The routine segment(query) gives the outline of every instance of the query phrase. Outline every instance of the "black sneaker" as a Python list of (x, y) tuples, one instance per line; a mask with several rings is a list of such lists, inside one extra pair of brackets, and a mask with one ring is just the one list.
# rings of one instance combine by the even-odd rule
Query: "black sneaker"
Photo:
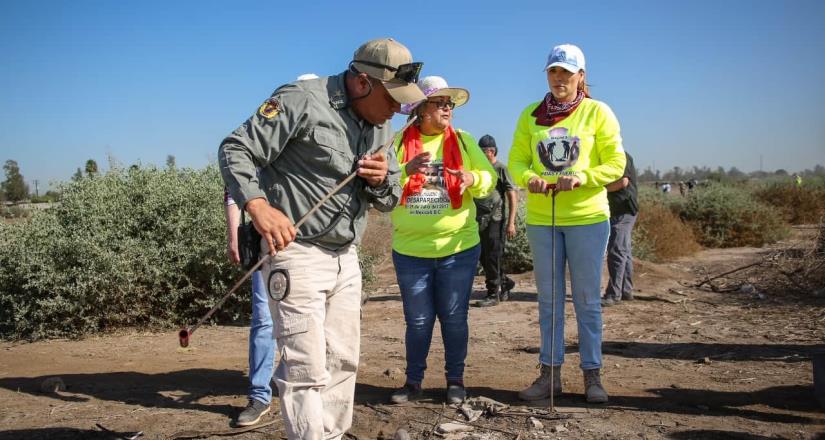
[(422, 396), (423, 392), (420, 384), (414, 384), (406, 383), (403, 387), (393, 392), (390, 398), (390, 402), (394, 404), (399, 404), (406, 403), (412, 400), (414, 400)]
[(258, 423), (264, 415), (266, 415), (270, 410), (270, 405), (264, 403), (254, 399), (250, 399), (248, 404), (244, 410), (239, 414), (235, 422), (235, 426), (242, 427), (254, 425)]
[(466, 398), (466, 392), (465, 388), (463, 384), (457, 383), (451, 383), (447, 385), (446, 398), (447, 404), (461, 404)]
[(619, 303), (622, 301), (612, 296), (608, 296), (606, 294), (603, 298), (602, 296), (601, 303), (602, 307), (608, 307), (621, 304)]
[(504, 281), (504, 283), (502, 287), (502, 292), (505, 292), (509, 294), (510, 291), (514, 288), (516, 284), (515, 281), (508, 277), (506, 277)]
[(634, 297), (632, 292), (626, 292), (628, 293), (623, 293), (621, 299), (624, 300), (634, 300)]
[(498, 295), (491, 295), (487, 294), (489, 295), (483, 299), (478, 301), (476, 304), (477, 307), (486, 307), (495, 306), (499, 304), (499, 300), (497, 296)]

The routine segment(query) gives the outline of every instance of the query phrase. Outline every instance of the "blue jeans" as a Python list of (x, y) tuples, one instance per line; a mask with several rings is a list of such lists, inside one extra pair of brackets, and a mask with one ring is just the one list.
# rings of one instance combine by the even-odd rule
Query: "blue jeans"
[(468, 343), (468, 310), (473, 281), (481, 248), (477, 245), (469, 249), (449, 256), (438, 258), (422, 258), (403, 255), (393, 251), (393, 260), (401, 293), (406, 324), (405, 340), (407, 365), (406, 374), (408, 383), (420, 384), (423, 380), (434, 327), (435, 317), (439, 319), (445, 352), (445, 369), (447, 381), (463, 381), (463, 377)]
[(260, 271), (255, 271), (252, 276), (252, 317), (250, 325), (249, 344), (249, 370), (250, 384), (248, 397), (267, 404), (271, 402), (272, 393), (271, 380), (273, 375), (274, 359), (276, 348), (276, 343), (273, 337), (273, 321), (269, 310), (267, 289)]
[(610, 229), (608, 220), (596, 224), (580, 226), (556, 226), (555, 248), (556, 262), (555, 270), (556, 300), (554, 351), (551, 358), (552, 284), (551, 262), (552, 255), (551, 226), (527, 225), (527, 233), (532, 253), (538, 294), (541, 346), (539, 359), (542, 364), (557, 366), (563, 363), (565, 350), (564, 343), (565, 262), (569, 268), (571, 278), (572, 296), (578, 328), (580, 361), (580, 367), (584, 370), (602, 368), (602, 315), (600, 299), (600, 285), (603, 262)]

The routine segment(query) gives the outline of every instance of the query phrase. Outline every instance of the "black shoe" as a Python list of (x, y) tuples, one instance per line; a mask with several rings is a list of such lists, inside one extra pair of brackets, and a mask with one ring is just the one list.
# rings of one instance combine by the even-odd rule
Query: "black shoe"
[(499, 296), (499, 301), (501, 302), (505, 302), (510, 300), (510, 292), (509, 290), (507, 291), (503, 291)]
[(446, 398), (447, 404), (461, 404), (466, 398), (466, 392), (465, 388), (462, 384), (456, 383), (452, 383), (447, 386)]
[(423, 391), (420, 384), (414, 384), (406, 383), (403, 387), (397, 390), (391, 395), (390, 400), (391, 403), (396, 404), (406, 403), (412, 400), (415, 400), (423, 395)]
[(634, 300), (634, 297), (632, 292), (626, 292), (628, 293), (623, 293), (621, 297), (622, 300)]
[(503, 284), (502, 288), (502, 292), (506, 292), (509, 294), (510, 291), (514, 288), (516, 284), (514, 280), (513, 280), (508, 277), (506, 277)]
[(489, 295), (483, 299), (476, 302), (476, 306), (479, 307), (486, 307), (495, 306), (499, 304), (499, 300), (497, 295)]
[(242, 427), (254, 425), (258, 423), (264, 415), (266, 415), (270, 410), (270, 405), (264, 403), (254, 399), (250, 399), (247, 406), (238, 416), (235, 422), (235, 426)]
[(606, 295), (601, 299), (601, 303), (602, 307), (608, 307), (621, 304), (619, 303), (622, 301), (612, 296), (608, 296)]

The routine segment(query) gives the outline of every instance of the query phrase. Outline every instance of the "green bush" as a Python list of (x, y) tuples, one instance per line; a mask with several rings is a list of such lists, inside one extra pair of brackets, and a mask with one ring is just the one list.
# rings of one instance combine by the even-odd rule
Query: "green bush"
[(522, 193), (519, 198), (519, 204), (516, 219), (516, 234), (514, 238), (506, 241), (504, 255), (502, 262), (503, 269), (505, 273), (522, 273), (533, 269), (532, 256), (526, 233), (526, 194)]
[(777, 241), (787, 235), (788, 230), (779, 211), (756, 200), (746, 188), (739, 186), (719, 184), (709, 184), (691, 192), (679, 212), (680, 217), (691, 224), (696, 232), (698, 241), (704, 246), (712, 247), (759, 246)]
[[(240, 274), (225, 258), (225, 227), (222, 204), (222, 181), (215, 166), (200, 170), (164, 170), (136, 167), (70, 183), (65, 186), (61, 203), (51, 209), (34, 212), (29, 221), (0, 225), (0, 338), (18, 338), (71, 337), (124, 326), (179, 326), (190, 322), (210, 308)], [(248, 310), (249, 294), (239, 294), (219, 311), (217, 320), (235, 320)]]
[(10, 205), (6, 206), (0, 206), (0, 217), (10, 219), (19, 219), (28, 218), (31, 214), (31, 212), (23, 207), (18, 205)]
[[(0, 224), (0, 339), (72, 337), (123, 327), (169, 328), (191, 324), (213, 306), (244, 272), (229, 264), (225, 254), (225, 221), (223, 211), (223, 183), (217, 168), (211, 165), (203, 170), (142, 168), (135, 166), (125, 170), (116, 169), (104, 175), (80, 179), (64, 186), (60, 204), (46, 210), (34, 210), (29, 220)], [(248, 281), (213, 317), (211, 322), (247, 322), (251, 308)], [(364, 255), (361, 263), (367, 278), (373, 275), (371, 255)]]

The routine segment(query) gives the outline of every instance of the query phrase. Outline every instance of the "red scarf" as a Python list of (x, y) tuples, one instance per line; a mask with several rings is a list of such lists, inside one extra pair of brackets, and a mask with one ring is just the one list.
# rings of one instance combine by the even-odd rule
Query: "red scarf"
[(557, 101), (550, 91), (548, 92), (542, 102), (532, 114), (536, 119), (536, 125), (552, 126), (563, 120), (573, 113), (585, 97), (589, 97), (589, 95), (581, 90), (579, 90), (576, 97), (573, 101), (561, 103)]
[[(463, 161), (459, 150), (457, 134), (452, 127), (448, 126), (444, 133), (442, 148), (444, 179), (452, 208), (457, 209), (462, 206), (462, 195), (460, 191), (461, 181), (458, 177), (448, 173), (446, 169), (457, 170), (463, 169)], [(402, 162), (407, 163), (423, 151), (420, 128), (416, 125), (412, 125), (405, 130), (402, 141), (404, 149)], [(404, 186), (400, 202), (402, 206), (406, 205), (407, 197), (420, 193), (426, 181), (426, 176), (420, 173), (415, 173), (409, 177), (408, 183)]]

